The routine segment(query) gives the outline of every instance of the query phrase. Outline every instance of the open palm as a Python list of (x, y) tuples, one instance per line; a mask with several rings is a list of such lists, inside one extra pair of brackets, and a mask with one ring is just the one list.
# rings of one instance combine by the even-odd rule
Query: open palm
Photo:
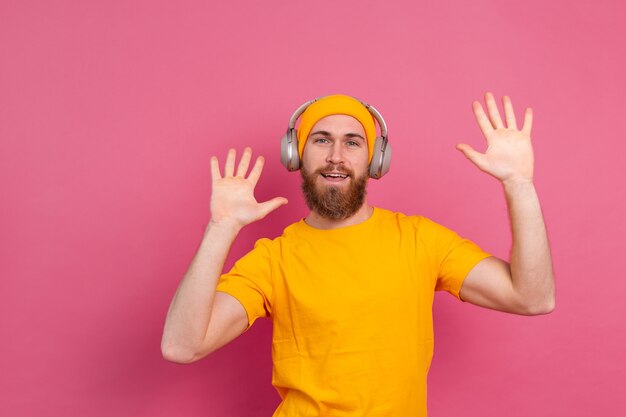
[(488, 145), (484, 154), (476, 151), (468, 144), (458, 144), (457, 148), (472, 162), (481, 170), (495, 177), (504, 183), (522, 181), (532, 181), (533, 175), (534, 160), (530, 134), (532, 125), (532, 109), (526, 108), (522, 130), (518, 130), (512, 103), (508, 96), (502, 97), (506, 126), (501, 118), (494, 98), (491, 93), (485, 93), (485, 101), (487, 106), (488, 116), (484, 111), (482, 105), (477, 101), (473, 101), (473, 109), (475, 117)]
[(235, 173), (235, 161), (236, 153), (235, 149), (230, 149), (227, 156), (223, 176), (221, 175), (217, 158), (211, 157), (212, 191), (210, 207), (211, 213), (211, 222), (215, 224), (226, 223), (238, 227), (242, 227), (257, 220), (264, 218), (270, 212), (287, 203), (286, 199), (282, 197), (277, 197), (262, 203), (257, 202), (254, 196), (254, 190), (262, 171), (264, 163), (264, 158), (259, 156), (246, 179), (246, 174), (249, 167), (252, 152), (250, 148), (246, 148)]

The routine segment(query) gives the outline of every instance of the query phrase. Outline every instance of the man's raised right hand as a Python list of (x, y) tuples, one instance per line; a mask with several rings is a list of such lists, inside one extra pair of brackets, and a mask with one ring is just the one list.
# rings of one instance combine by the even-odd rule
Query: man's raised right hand
[(218, 160), (215, 156), (211, 158), (212, 191), (210, 207), (211, 213), (210, 224), (230, 227), (241, 228), (248, 224), (261, 219), (274, 210), (287, 203), (287, 198), (277, 197), (262, 203), (257, 202), (254, 196), (254, 189), (260, 177), (265, 159), (261, 156), (257, 157), (256, 162), (246, 179), (246, 174), (250, 165), (252, 150), (248, 146), (244, 151), (235, 174), (235, 165), (236, 153), (235, 149), (230, 149), (227, 156), (224, 171), (224, 176), (221, 175)]

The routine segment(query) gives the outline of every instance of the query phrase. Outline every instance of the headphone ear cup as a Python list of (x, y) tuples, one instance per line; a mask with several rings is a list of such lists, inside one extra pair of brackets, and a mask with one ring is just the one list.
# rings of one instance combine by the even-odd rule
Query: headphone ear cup
[(299, 169), (300, 163), (300, 159), (298, 151), (297, 129), (289, 129), (283, 137), (281, 141), (281, 163), (290, 171), (295, 171)]
[(387, 140), (381, 137), (377, 137), (375, 141), (374, 147), (369, 170), (369, 177), (376, 179), (379, 179), (387, 173), (390, 168), (391, 156), (392, 152), (391, 147)]

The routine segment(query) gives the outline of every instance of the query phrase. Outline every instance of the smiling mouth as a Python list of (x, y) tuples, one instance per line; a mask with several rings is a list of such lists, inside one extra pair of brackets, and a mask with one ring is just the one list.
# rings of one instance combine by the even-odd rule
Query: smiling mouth
[(324, 173), (320, 174), (325, 178), (330, 179), (344, 179), (348, 177), (349, 176), (348, 174), (336, 173)]

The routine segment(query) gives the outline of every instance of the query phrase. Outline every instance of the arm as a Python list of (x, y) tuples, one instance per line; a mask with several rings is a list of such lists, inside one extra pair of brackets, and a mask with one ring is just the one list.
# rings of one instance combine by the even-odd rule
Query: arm
[(254, 189), (262, 171), (264, 161), (262, 157), (258, 157), (248, 177), (245, 178), (251, 158), (251, 148), (246, 148), (234, 174), (235, 150), (231, 148), (227, 157), (224, 176), (220, 174), (217, 158), (211, 157), (212, 191), (210, 208), (211, 218), (199, 248), (173, 298), (166, 318), (161, 345), (162, 353), (165, 359), (175, 362), (186, 363), (192, 362), (203, 357), (234, 339), (246, 329), (248, 322), (247, 315), (242, 305), (233, 297), (224, 293), (216, 293), (216, 286), (232, 243), (240, 230), (246, 225), (264, 217), (269, 213), (288, 201), (280, 196), (263, 203), (258, 203), (253, 196)]
[(530, 136), (532, 121), (532, 109), (526, 109), (523, 128), (518, 131), (511, 101), (507, 96), (503, 98), (506, 128), (500, 117), (493, 95), (486, 93), (486, 101), (489, 118), (484, 112), (480, 103), (473, 102), (474, 114), (488, 144), (488, 150), (483, 154), (476, 151), (466, 144), (460, 144), (456, 147), (480, 169), (501, 181), (507, 202), (512, 232), (512, 244), (510, 264), (495, 257), (485, 259), (477, 264), (466, 277), (460, 293), (462, 299), (480, 306), (518, 314), (530, 315), (550, 313), (555, 307), (554, 281), (549, 243), (538, 197), (533, 182), (533, 154)]

